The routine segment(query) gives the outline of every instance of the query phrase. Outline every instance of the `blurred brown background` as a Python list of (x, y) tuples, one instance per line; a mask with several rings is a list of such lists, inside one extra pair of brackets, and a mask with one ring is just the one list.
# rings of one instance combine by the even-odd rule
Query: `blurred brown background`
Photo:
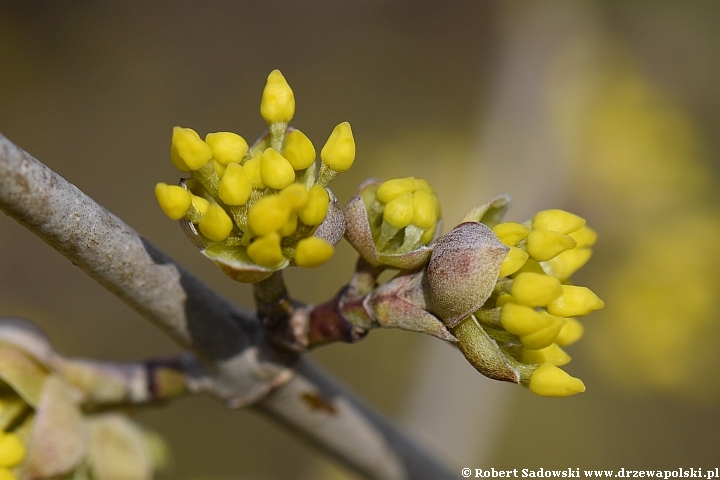
[[(566, 399), (539, 399), (523, 389), (490, 381), (473, 371), (456, 351), (436, 340), (400, 331), (376, 331), (358, 345), (332, 345), (310, 354), (374, 405), (436, 446), (459, 473), (460, 468), (712, 468), (720, 466), (720, 384), (717, 377), (720, 343), (718, 176), (720, 172), (720, 3), (714, 1), (656, 2), (331, 2), (327, 1), (81, 2), (0, 1), (0, 132), (68, 179), (227, 297), (251, 306), (250, 288), (227, 279), (191, 245), (156, 205), (152, 188), (157, 181), (173, 182), (179, 176), (169, 161), (170, 132), (174, 124), (194, 128), (201, 134), (229, 129), (251, 140), (265, 129), (258, 104), (267, 73), (279, 67), (296, 93), (297, 109), (294, 122), (320, 147), (336, 123), (351, 122), (359, 151), (355, 165), (332, 184), (343, 204), (365, 177), (422, 176), (434, 184), (443, 203), (446, 230), (471, 206), (507, 191), (516, 201), (507, 218), (521, 222), (543, 208), (564, 207), (582, 215), (601, 233), (594, 259), (575, 278), (605, 299), (607, 308), (588, 317), (586, 338), (568, 351), (575, 360), (566, 369), (586, 382), (587, 393)], [(0, 314), (25, 316), (42, 325), (62, 354), (128, 361), (173, 353), (177, 348), (154, 328), (62, 257), (6, 216), (0, 216)], [(174, 467), (165, 478), (329, 478), (343, 475), (308, 447), (250, 411), (229, 411), (209, 398), (187, 398), (162, 408), (138, 412), (139, 422), (162, 433), (174, 452)], [(290, 291), (299, 299), (313, 303), (329, 297), (349, 278), (355, 257), (345, 244), (329, 264), (314, 271), (289, 272)]]

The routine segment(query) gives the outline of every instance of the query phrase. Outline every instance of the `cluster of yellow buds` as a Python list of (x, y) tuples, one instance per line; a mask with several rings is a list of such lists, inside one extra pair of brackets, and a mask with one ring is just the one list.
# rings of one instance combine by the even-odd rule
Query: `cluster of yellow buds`
[(11, 470), (19, 465), (25, 457), (26, 449), (19, 436), (13, 432), (4, 431), (3, 429), (8, 428), (8, 420), (15, 418), (13, 407), (18, 408), (13, 404), (7, 404), (0, 398), (0, 480), (13, 480), (17, 478)]
[[(287, 126), (295, 111), (294, 94), (281, 73), (277, 69), (269, 75), (262, 97), (260, 111), (269, 126), (269, 132), (250, 147), (240, 135), (228, 132), (209, 133), (204, 140), (192, 129), (175, 127), (172, 134), (171, 160), (180, 171), (190, 173), (191, 177), (174, 186), (158, 182), (155, 191), (159, 204), (169, 218), (182, 221), (195, 243), (228, 274), (241, 281), (254, 282), (261, 280), (274, 271), (290, 264), (307, 267), (319, 266), (330, 258), (344, 230), (344, 222), (333, 195), (326, 187), (337, 174), (350, 168), (355, 158), (355, 145), (350, 125), (344, 122), (336, 126), (320, 153), (321, 166), (316, 172), (316, 151), (311, 141), (300, 131)], [(318, 228), (330, 218), (332, 223), (342, 223), (341, 228), (326, 229)]]
[(347, 223), (346, 237), (359, 253), (373, 265), (386, 265), (406, 269), (414, 268), (427, 262), (431, 251), (428, 247), (437, 236), (441, 215), (441, 208), (435, 190), (426, 180), (412, 177), (387, 180), (383, 182), (371, 180), (362, 185), (358, 194), (345, 208)]
[[(536, 394), (546, 396), (566, 396), (585, 391), (584, 383), (558, 368), (571, 360), (562, 348), (577, 341), (583, 335), (583, 327), (575, 317), (587, 315), (605, 305), (589, 288), (569, 284), (569, 277), (588, 261), (597, 236), (581, 217), (561, 210), (546, 210), (538, 213), (529, 221), (522, 224), (489, 222), (493, 228), (477, 223), (464, 223), (440, 240), (429, 267), (431, 293), (436, 299), (436, 309), (449, 329), (459, 340), (458, 346), (477, 369), (491, 377), (523, 384)], [(472, 273), (476, 283), (465, 281), (467, 290), (457, 280), (446, 280), (448, 274), (460, 269)], [(466, 256), (475, 258), (468, 263)]]

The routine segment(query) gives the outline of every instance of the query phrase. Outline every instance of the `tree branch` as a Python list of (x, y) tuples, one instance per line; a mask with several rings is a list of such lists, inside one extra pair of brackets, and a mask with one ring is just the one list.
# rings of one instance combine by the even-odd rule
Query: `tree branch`
[(212, 377), (214, 394), (232, 407), (251, 405), (284, 424), (351, 468), (369, 478), (455, 478), (453, 474), (395, 426), (366, 407), (335, 381), (301, 357), (271, 346), (254, 315), (227, 302), (141, 237), (132, 229), (57, 174), (0, 135), (0, 208), (68, 258), (96, 280), (158, 326), (183, 347), (192, 350)]

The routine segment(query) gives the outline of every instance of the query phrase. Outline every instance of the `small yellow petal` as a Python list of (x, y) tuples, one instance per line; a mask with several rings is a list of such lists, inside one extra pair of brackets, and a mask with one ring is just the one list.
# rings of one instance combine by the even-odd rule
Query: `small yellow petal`
[(521, 336), (531, 334), (548, 326), (552, 323), (552, 319), (546, 316), (541, 315), (540, 313), (529, 307), (510, 302), (505, 304), (502, 308), (501, 315), (501, 323), (504, 329), (512, 334)]
[(306, 206), (297, 211), (298, 216), (302, 223), (309, 226), (319, 225), (325, 218), (327, 214), (329, 206), (329, 196), (326, 190), (321, 185), (314, 185), (309, 191), (309, 198)]
[(551, 363), (543, 363), (533, 373), (530, 379), (529, 388), (533, 393), (543, 396), (558, 397), (562, 397), (577, 394), (585, 391), (585, 386), (581, 380), (571, 376)]
[(426, 245), (430, 243), (433, 239), (435, 235), (437, 224), (436, 224), (425, 230), (425, 231), (421, 237), (420, 242), (422, 244)]
[(567, 364), (571, 361), (571, 357), (555, 343), (554, 343), (549, 346), (538, 350), (529, 350), (523, 349), (522, 354), (522, 359), (523, 363), (534, 364), (550, 363), (556, 366), (562, 366)]
[(592, 248), (577, 248), (577, 247), (561, 253), (555, 257), (546, 262), (553, 274), (563, 281), (568, 279), (578, 270), (585, 265), (592, 255)]
[(216, 133), (210, 133), (206, 135), (205, 141), (210, 147), (212, 151), (214, 159), (223, 165), (227, 165), (231, 163), (240, 163), (248, 150), (248, 145), (244, 138), (232, 132), (218, 132)]
[(291, 208), (287, 200), (283, 197), (277, 195), (265, 196), (256, 202), (248, 212), (248, 224), (252, 232), (258, 236), (266, 236), (272, 233), (277, 232), (290, 220)]
[(249, 198), (252, 191), (252, 186), (244, 168), (238, 163), (229, 163), (219, 185), (218, 194), (221, 200), (227, 205), (244, 205)]
[(520, 336), (520, 341), (525, 348), (529, 350), (536, 350), (546, 348), (556, 341), (557, 336), (565, 323), (565, 319), (560, 317), (553, 316), (544, 312), (537, 312), (539, 316), (543, 318), (543, 320), (548, 322), (548, 325), (530, 334)]
[(413, 193), (413, 214), (412, 223), (422, 229), (426, 229), (431, 227), (437, 223), (438, 219), (436, 215), (436, 205), (435, 195), (429, 193), (423, 190), (418, 190)]
[(416, 180), (412, 177), (408, 177), (404, 178), (400, 178), (388, 180), (379, 185), (375, 193), (378, 200), (383, 203), (388, 203), (394, 199), (404, 194), (413, 192), (416, 188)]
[(331, 258), (334, 252), (334, 247), (325, 241), (317, 237), (311, 237), (299, 240), (294, 257), (296, 265), (311, 268), (313, 268), (321, 265)]
[(191, 205), (191, 195), (187, 190), (179, 186), (172, 186), (161, 182), (155, 185), (155, 194), (159, 204), (164, 213), (172, 220), (178, 220), (184, 217)]
[(593, 311), (604, 307), (604, 302), (588, 288), (579, 286), (562, 285), (562, 294), (547, 304), (547, 309), (550, 314), (566, 317), (582, 316), (588, 314)]
[(268, 77), (266, 85), (263, 91), (260, 109), (261, 114), (268, 124), (280, 122), (288, 124), (294, 115), (295, 107), (295, 101), (293, 92), (283, 75), (279, 70), (273, 70)]
[(511, 275), (519, 270), (524, 265), (528, 258), (528, 254), (522, 249), (515, 247), (511, 247), (501, 265), (498, 277), (501, 278)]
[(575, 240), (569, 236), (554, 231), (543, 229), (535, 229), (530, 232), (526, 239), (526, 250), (531, 257), (538, 261), (544, 261), (549, 260), (555, 257), (559, 254), (576, 246)]
[(310, 167), (315, 162), (316, 156), (316, 151), (312, 143), (306, 135), (299, 130), (293, 130), (288, 134), (283, 154), (286, 159), (290, 162), (294, 170), (302, 170)]
[(575, 231), (584, 226), (586, 222), (583, 218), (571, 213), (558, 209), (552, 209), (539, 212), (532, 218), (532, 227), (534, 230), (539, 229), (549, 230), (563, 234), (567, 234)]
[(567, 346), (575, 343), (584, 335), (584, 327), (581, 322), (574, 318), (566, 318), (566, 322), (558, 334), (556, 339), (556, 343), (561, 346)]
[(174, 127), (172, 136), (171, 159), (176, 154), (178, 159), (191, 170), (197, 170), (203, 167), (212, 158), (213, 154), (211, 149), (199, 136), (194, 130), (188, 128)]
[(323, 162), (337, 172), (343, 172), (349, 169), (354, 162), (356, 150), (351, 128), (349, 122), (343, 122), (335, 127), (323, 148), (320, 155)]
[(403, 228), (410, 224), (413, 219), (413, 193), (406, 193), (390, 201), (383, 209), (383, 220), (392, 226), (398, 229)]
[(575, 231), (568, 234), (571, 237), (576, 241), (578, 247), (587, 247), (592, 246), (596, 243), (597, 239), (597, 232), (593, 229), (587, 225)]
[(230, 218), (223, 208), (218, 205), (210, 205), (210, 206), (198, 225), (202, 234), (209, 239), (218, 242), (225, 240), (232, 230), (233, 226), (232, 220)]
[(204, 198), (191, 194), (191, 198), (192, 204), (196, 211), (201, 215), (205, 215), (210, 207), (210, 202)]
[(283, 259), (280, 243), (281, 239), (279, 233), (270, 233), (270, 234), (256, 238), (249, 246), (247, 250), (248, 256), (258, 265), (266, 267), (273, 267), (279, 264)]
[(267, 148), (263, 153), (260, 159), (260, 167), (263, 183), (269, 187), (277, 190), (285, 188), (292, 184), (295, 180), (295, 172), (289, 161), (272, 148)]
[(524, 272), (514, 278), (510, 293), (515, 298), (518, 303), (531, 307), (536, 307), (545, 306), (563, 293), (563, 290), (559, 280), (553, 276), (528, 272)]
[(243, 164), (244, 169), (247, 177), (254, 188), (264, 189), (266, 186), (263, 180), (261, 172), (261, 158), (264, 152), (256, 152), (254, 156)]
[(518, 223), (512, 222), (506, 222), (495, 225), (492, 229), (493, 231), (504, 244), (508, 246), (516, 246), (518, 242), (527, 237), (530, 232), (529, 228)]

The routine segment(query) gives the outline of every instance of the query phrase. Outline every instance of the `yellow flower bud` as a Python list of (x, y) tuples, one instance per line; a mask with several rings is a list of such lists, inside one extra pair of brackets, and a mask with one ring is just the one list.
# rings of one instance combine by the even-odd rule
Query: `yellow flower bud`
[(532, 308), (514, 303), (507, 303), (502, 307), (501, 316), (501, 323), (504, 329), (512, 334), (521, 336), (531, 334), (548, 326), (552, 323), (551, 319), (547, 316), (543, 316)]
[(279, 190), (287, 187), (295, 181), (295, 172), (289, 162), (279, 153), (272, 148), (267, 148), (263, 153), (260, 159), (260, 169), (263, 181), (268, 187)]
[(180, 220), (187, 212), (191, 205), (191, 197), (189, 192), (180, 186), (171, 186), (161, 182), (156, 184), (155, 189), (155, 194), (159, 204), (164, 213), (172, 220)]
[(437, 223), (438, 219), (435, 213), (435, 196), (423, 190), (420, 190), (413, 193), (413, 214), (412, 223), (419, 227), (419, 228), (426, 229), (431, 227)]
[(232, 132), (219, 132), (215, 133), (210, 133), (206, 135), (205, 141), (210, 147), (212, 151), (213, 157), (216, 161), (223, 165), (227, 165), (231, 163), (240, 163), (248, 150), (248, 145), (244, 138)]
[(399, 229), (405, 227), (410, 224), (413, 218), (413, 193), (407, 193), (390, 201), (383, 209), (383, 220), (392, 226)]
[(421, 237), (420, 242), (422, 244), (426, 245), (430, 243), (434, 237), (437, 226), (437, 223), (426, 230), (425, 231)]
[(223, 208), (218, 205), (210, 205), (206, 213), (200, 221), (198, 225), (202, 234), (209, 239), (213, 241), (218, 242), (225, 240), (232, 230), (233, 226), (232, 220), (230, 218)]
[(294, 183), (279, 192), (279, 195), (287, 199), (293, 211), (297, 211), (303, 208), (307, 205), (310, 196), (307, 188), (304, 184)]
[(316, 156), (316, 151), (312, 143), (305, 134), (298, 130), (294, 130), (288, 134), (283, 154), (294, 170), (302, 170), (310, 167), (315, 162)]
[(592, 248), (577, 248), (577, 247), (561, 253), (547, 262), (551, 269), (553, 274), (562, 280), (567, 280), (589, 260), (592, 254)]
[(283, 225), (279, 231), (280, 236), (284, 238), (289, 236), (293, 234), (297, 228), (298, 222), (298, 217), (296, 213), (291, 213), (288, 221)]
[(550, 314), (566, 317), (586, 315), (593, 311), (604, 307), (604, 302), (587, 287), (562, 285), (562, 294), (547, 304), (547, 309)]
[(281, 239), (279, 233), (270, 233), (270, 234), (256, 238), (247, 249), (248, 256), (258, 265), (266, 267), (273, 267), (279, 264), (283, 259), (280, 243)]
[(560, 281), (556, 277), (537, 273), (527, 272), (522, 272), (514, 278), (510, 294), (515, 298), (518, 303), (531, 307), (537, 307), (544, 306), (558, 297), (563, 291)]
[(575, 240), (568, 236), (554, 231), (543, 229), (537, 229), (531, 231), (527, 237), (526, 250), (531, 257), (538, 261), (544, 261), (552, 259), (559, 254), (576, 246)]
[(264, 189), (266, 186), (263, 180), (261, 172), (261, 158), (264, 152), (257, 152), (252, 158), (243, 164), (247, 178), (248, 178), (253, 188), (257, 188)]
[(568, 234), (571, 237), (576, 241), (578, 247), (588, 247), (592, 246), (596, 243), (597, 239), (597, 232), (591, 228), (586, 225), (575, 231)]
[(324, 163), (337, 172), (343, 172), (349, 169), (354, 162), (356, 147), (349, 122), (343, 122), (335, 127), (321, 151), (321, 158)]
[(204, 198), (191, 194), (192, 204), (196, 211), (202, 215), (206, 214), (210, 206), (210, 202)]
[[(174, 158), (173, 149), (177, 155), (176, 159), (178, 159), (191, 170), (197, 170), (203, 167), (212, 158), (213, 153), (211, 149), (199, 136), (194, 130), (188, 128), (174, 127), (172, 137), (171, 158)], [(175, 159), (173, 163), (177, 164)], [(181, 170), (184, 169), (177, 167)]]
[(512, 222), (506, 222), (495, 225), (492, 229), (493, 231), (504, 244), (508, 246), (516, 246), (518, 242), (527, 237), (530, 232), (529, 228), (518, 223)]
[(321, 185), (314, 185), (309, 191), (309, 198), (306, 206), (297, 211), (299, 218), (304, 224), (310, 226), (319, 225), (326, 217), (329, 205), (329, 196), (326, 190)]
[(334, 252), (334, 247), (325, 241), (317, 237), (311, 237), (299, 240), (294, 257), (296, 265), (311, 268), (313, 268), (321, 265), (331, 258)]
[(567, 364), (571, 361), (571, 357), (555, 343), (545, 348), (537, 350), (529, 350), (523, 349), (522, 354), (522, 359), (523, 363), (534, 364), (550, 363), (556, 366), (562, 366)]
[(567, 346), (575, 343), (584, 335), (584, 327), (581, 322), (574, 318), (566, 318), (566, 322), (558, 334), (556, 339), (556, 343), (561, 346)]
[(25, 446), (20, 439), (17, 434), (0, 431), (0, 468), (11, 468), (16, 466), (24, 459), (26, 452)]
[(563, 318), (553, 316), (544, 312), (537, 312), (538, 314), (543, 320), (548, 322), (548, 325), (532, 333), (520, 336), (520, 340), (523, 346), (529, 350), (536, 350), (546, 348), (556, 341), (557, 336), (565, 323), (565, 319)]
[(529, 389), (537, 395), (555, 397), (562, 397), (577, 394), (585, 391), (585, 387), (583, 383), (580, 379), (573, 377), (551, 363), (543, 363), (532, 373), (529, 384)]
[(540, 229), (549, 230), (563, 234), (567, 234), (575, 231), (584, 226), (586, 222), (583, 218), (571, 213), (558, 209), (551, 209), (538, 212), (532, 219), (532, 228), (535, 230)]
[(501, 278), (511, 275), (519, 270), (524, 265), (528, 258), (528, 254), (522, 249), (515, 247), (510, 247), (509, 251), (502, 263), (498, 277)]
[(257, 201), (248, 212), (248, 224), (252, 232), (258, 236), (266, 236), (272, 233), (277, 232), (290, 220), (291, 209), (289, 203), (284, 197), (273, 195), (264, 197)]
[(239, 163), (229, 163), (225, 173), (220, 181), (218, 192), (220, 198), (226, 205), (244, 205), (249, 198), (252, 191), (252, 187), (245, 170)]
[(279, 70), (273, 70), (268, 76), (266, 85), (263, 91), (260, 109), (261, 114), (268, 124), (276, 123), (280, 122), (288, 124), (294, 115), (295, 107), (295, 101), (293, 92), (284, 77)]
[(404, 178), (400, 178), (388, 180), (379, 185), (376, 191), (376, 196), (379, 201), (386, 204), (398, 197), (407, 193), (413, 192), (416, 188), (416, 180), (412, 177), (408, 177)]

